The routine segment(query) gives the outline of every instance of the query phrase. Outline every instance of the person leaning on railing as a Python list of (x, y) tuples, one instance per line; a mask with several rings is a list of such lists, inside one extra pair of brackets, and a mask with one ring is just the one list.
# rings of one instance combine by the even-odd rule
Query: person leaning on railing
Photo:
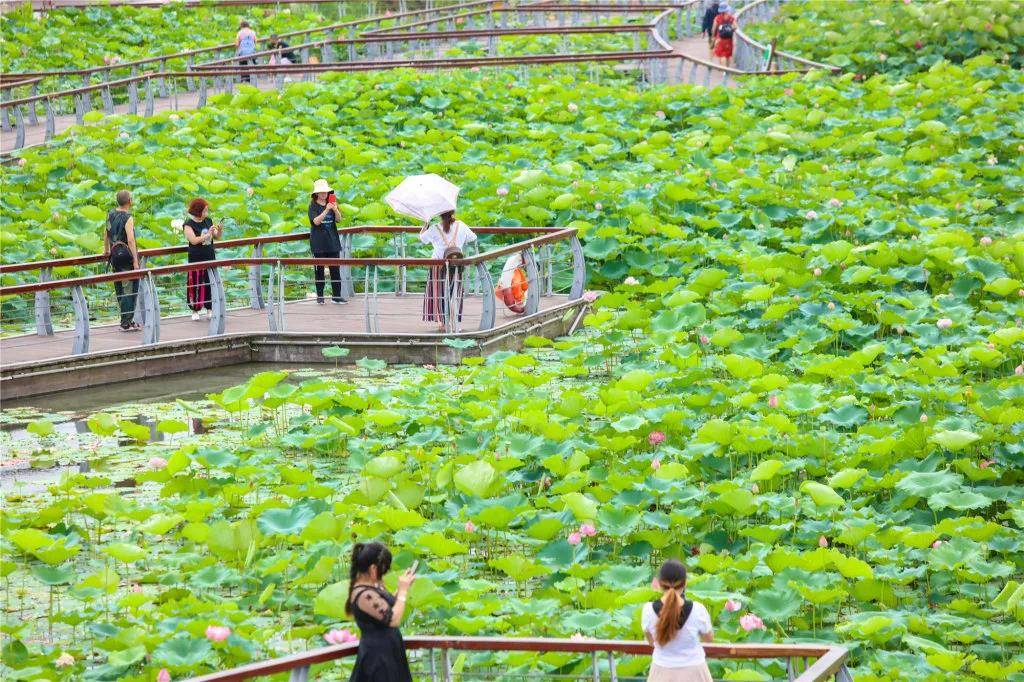
[(382, 581), (385, 574), (390, 570), (392, 558), (390, 550), (380, 542), (355, 543), (352, 551), (349, 590), (345, 611), (355, 619), (361, 633), (357, 656), (349, 682), (413, 682), (399, 626), (403, 617), (408, 590), (415, 579), (416, 563), (399, 577), (395, 595), (391, 595), (384, 587)]
[[(333, 190), (325, 179), (319, 179), (315, 181), (308, 210), (308, 216), (310, 224), (310, 239), (311, 251), (314, 258), (340, 258), (341, 240), (336, 226), (341, 217)], [(339, 265), (329, 266), (332, 292), (332, 302), (342, 304), (347, 302), (341, 292), (341, 275)], [(316, 265), (314, 269), (314, 279), (318, 304), (324, 304), (324, 266)]]
[[(123, 188), (116, 195), (117, 208), (109, 212), (104, 233), (104, 255), (107, 259), (110, 269), (114, 272), (121, 272), (139, 269), (138, 249), (136, 244), (134, 219), (131, 213), (133, 202), (131, 193)], [(120, 325), (122, 332), (140, 331), (140, 326), (134, 322), (134, 315), (138, 285), (138, 280), (113, 282), (120, 312)]]
[[(209, 215), (209, 204), (205, 199), (195, 198), (189, 204), (187, 210), (187, 218), (182, 224), (184, 234), (188, 243), (188, 263), (216, 260), (214, 240), (221, 237), (222, 227), (221, 223), (214, 224)], [(205, 315), (209, 319), (212, 308), (212, 298), (208, 269), (188, 271), (187, 275), (186, 300), (192, 311), (192, 321), (201, 320), (200, 311), (205, 309)]]
[(642, 629), (649, 644), (653, 646), (652, 663), (647, 682), (713, 682), (701, 642), (713, 642), (713, 632), (710, 617), (704, 604), (685, 599), (686, 567), (678, 560), (668, 560), (660, 568), (656, 581), (664, 593), (661, 599), (645, 604), (642, 609), (641, 616)]
[[(463, 293), (462, 266), (430, 266), (424, 299), (423, 320), (438, 322), (440, 332), (445, 330), (449, 304), (455, 310), (456, 331), (461, 331), (461, 323), (463, 310)], [(477, 240), (476, 234), (464, 223), (455, 219), (455, 211), (448, 211), (440, 215), (440, 225), (428, 220), (419, 233), (420, 242), (433, 246), (431, 258), (437, 260), (459, 259), (464, 257), (463, 250), (465, 244)]]

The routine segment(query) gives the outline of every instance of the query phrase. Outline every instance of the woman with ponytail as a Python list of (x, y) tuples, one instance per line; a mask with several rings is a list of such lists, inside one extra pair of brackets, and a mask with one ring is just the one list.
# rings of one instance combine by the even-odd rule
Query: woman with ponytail
[(391, 595), (383, 586), (383, 577), (391, 567), (392, 555), (386, 546), (378, 542), (354, 544), (351, 560), (349, 593), (345, 611), (354, 618), (361, 632), (357, 657), (349, 682), (413, 682), (399, 628), (404, 612), (408, 590), (415, 578), (415, 564), (399, 577), (395, 595)]
[(656, 580), (664, 595), (658, 600), (644, 605), (641, 616), (642, 627), (647, 640), (653, 647), (652, 664), (647, 682), (712, 682), (712, 677), (705, 661), (705, 654), (701, 642), (711, 642), (713, 638), (710, 616), (703, 604), (685, 599), (686, 568), (679, 560), (668, 560), (660, 568)]

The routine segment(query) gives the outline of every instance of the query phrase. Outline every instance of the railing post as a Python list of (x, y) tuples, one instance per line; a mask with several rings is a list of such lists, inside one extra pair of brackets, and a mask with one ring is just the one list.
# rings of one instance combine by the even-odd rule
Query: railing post
[(71, 291), (75, 320), (75, 335), (73, 345), (72, 354), (77, 355), (87, 353), (89, 349), (89, 320), (88, 305), (83, 290), (81, 286), (74, 286)]
[(582, 246), (577, 236), (573, 236), (570, 240), (570, 245), (573, 261), (573, 281), (569, 296), (570, 300), (575, 300), (582, 297), (586, 283), (586, 265)]
[(496, 314), (496, 305), (495, 296), (493, 290), (493, 283), (485, 262), (478, 262), (476, 265), (477, 279), (482, 288), (482, 312), (479, 330), (488, 330), (493, 328), (495, 324)]
[(107, 86), (102, 89), (101, 94), (105, 113), (110, 114), (114, 114), (114, 107), (112, 95), (110, 86)]
[(44, 102), (46, 121), (45, 126), (44, 141), (49, 141), (55, 136), (55, 116), (51, 99), (47, 97)]
[(207, 272), (211, 295), (212, 308), (208, 328), (208, 336), (215, 336), (224, 334), (226, 325), (226, 297), (222, 279), (218, 267), (209, 267)]
[(198, 79), (199, 84), (198, 91), (197, 109), (205, 106), (207, 101), (207, 93), (206, 78), (201, 75)]
[(617, 673), (616, 662), (614, 657), (614, 653), (610, 649), (607, 654), (609, 669), (610, 682), (618, 682)]
[[(352, 277), (351, 265), (343, 265), (340, 269), (342, 292), (342, 296), (350, 300), (354, 297), (354, 287)], [(342, 250), (341, 254), (342, 258), (352, 258), (352, 234), (344, 234), (342, 237)]]
[[(263, 299), (261, 282), (262, 266), (258, 264), (249, 266), (250, 308), (258, 310), (263, 309), (265, 306)], [(263, 244), (255, 244), (253, 251), (253, 258), (263, 258)]]
[(531, 315), (535, 313), (539, 310), (541, 287), (537, 263), (532, 248), (528, 248), (521, 251), (527, 275), (528, 288), (524, 306), (526, 315)]
[[(51, 301), (49, 291), (40, 291), (35, 293), (35, 307), (36, 329), (37, 335), (42, 336), (50, 336), (54, 335), (51, 314)], [(50, 281), (52, 273), (52, 269), (48, 267), (41, 269), (39, 278), (40, 282)]]
[[(135, 302), (135, 309), (133, 317), (133, 323), (145, 325), (146, 308), (145, 303), (146, 291), (140, 284), (137, 288)], [(145, 267), (146, 261), (146, 256), (139, 256), (139, 265), (140, 269)]]
[(597, 651), (592, 651), (592, 678), (593, 682), (600, 682), (599, 655)]
[(365, 329), (367, 334), (372, 334), (373, 330), (371, 316), (370, 305), (371, 305), (369, 288), (370, 282), (370, 268), (369, 266), (365, 268), (364, 277), (364, 313)]
[(373, 268), (373, 291), (372, 295), (373, 301), (373, 333), (380, 334), (379, 307), (379, 300), (378, 296), (379, 288), (379, 267), (375, 265)]
[(835, 682), (853, 682), (853, 678), (845, 664), (844, 664), (836, 671), (835, 678)]
[[(128, 113), (132, 115), (138, 115), (138, 88), (137, 81), (132, 80), (128, 85)], [(136, 75), (135, 70), (133, 67), (131, 76), (133, 79)]]
[(148, 77), (146, 81), (146, 93), (145, 116), (149, 117), (153, 115), (154, 109), (153, 77)]
[(270, 269), (267, 290), (267, 301), (268, 329), (272, 332), (281, 331), (278, 327), (278, 320), (276, 308), (276, 299), (275, 274), (277, 270), (276, 266), (272, 265)]
[(444, 682), (452, 682), (452, 670), (448, 648), (442, 648), (441, 652), (443, 675)]
[(289, 678), (289, 682), (308, 682), (309, 676), (310, 666), (305, 666), (301, 667), (295, 668), (291, 671)]
[(276, 322), (278, 331), (284, 332), (286, 330), (285, 311), (285, 305), (284, 268), (282, 264), (278, 260), (278, 267), (277, 314), (277, 318)]
[(16, 131), (15, 148), (19, 149), (23, 147), (25, 142), (25, 123), (22, 111), (21, 106), (15, 106), (14, 110), (15, 116)]
[(143, 345), (158, 344), (160, 336), (160, 309), (158, 296), (151, 272), (140, 281), (139, 291), (145, 291), (145, 320), (143, 326)]

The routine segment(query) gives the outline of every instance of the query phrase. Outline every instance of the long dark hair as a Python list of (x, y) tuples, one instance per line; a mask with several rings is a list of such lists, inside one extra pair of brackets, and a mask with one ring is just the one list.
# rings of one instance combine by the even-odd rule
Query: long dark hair
[(352, 591), (358, 575), (367, 572), (373, 566), (377, 566), (377, 576), (380, 580), (391, 568), (392, 555), (389, 549), (383, 544), (379, 542), (371, 542), (369, 543), (355, 543), (352, 550), (351, 559), (349, 592), (345, 607), (346, 614), (352, 615), (351, 600)]
[(454, 222), (455, 211), (448, 211), (440, 214), (441, 222), (441, 228), (445, 234), (449, 232)]
[(683, 606), (683, 597), (679, 594), (685, 587), (687, 573), (684, 563), (673, 559), (665, 562), (661, 567), (658, 573), (658, 581), (665, 592), (662, 598), (662, 605), (655, 628), (655, 640), (659, 645), (664, 646), (672, 640), (680, 628), (680, 619)]

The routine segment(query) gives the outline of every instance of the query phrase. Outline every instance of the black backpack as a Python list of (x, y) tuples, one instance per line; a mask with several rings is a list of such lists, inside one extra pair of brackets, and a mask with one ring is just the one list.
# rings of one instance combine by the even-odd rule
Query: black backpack
[[(694, 605), (693, 601), (684, 599), (683, 604), (683, 608), (680, 615), (680, 619), (678, 629), (682, 629), (685, 625), (692, 612)], [(660, 615), (660, 611), (663, 605), (661, 600), (652, 602), (652, 607), (656, 616)]]
[(732, 39), (734, 34), (734, 28), (732, 20), (721, 23), (718, 29), (718, 37), (722, 39)]

